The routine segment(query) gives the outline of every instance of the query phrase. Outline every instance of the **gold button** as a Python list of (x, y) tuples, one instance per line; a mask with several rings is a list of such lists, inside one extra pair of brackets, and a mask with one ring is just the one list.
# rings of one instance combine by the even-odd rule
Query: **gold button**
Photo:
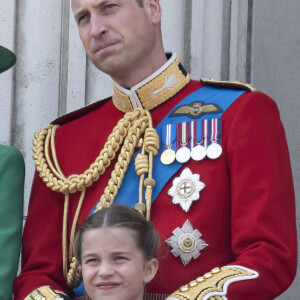
[(221, 269), (219, 267), (215, 267), (217, 268), (214, 268), (211, 272), (214, 274), (221, 272)]
[(145, 212), (146, 211), (146, 207), (144, 203), (138, 203), (135, 205), (135, 209), (141, 212)]
[(202, 277), (198, 277), (196, 280), (198, 283), (203, 282), (205, 279)]
[(198, 284), (196, 280), (192, 281), (189, 283), (190, 288), (191, 287), (193, 287), (197, 285)]
[(181, 287), (180, 290), (182, 292), (187, 292), (189, 289), (188, 285), (185, 285)]
[(206, 273), (204, 276), (205, 279), (211, 278), (212, 276), (212, 274), (210, 273)]

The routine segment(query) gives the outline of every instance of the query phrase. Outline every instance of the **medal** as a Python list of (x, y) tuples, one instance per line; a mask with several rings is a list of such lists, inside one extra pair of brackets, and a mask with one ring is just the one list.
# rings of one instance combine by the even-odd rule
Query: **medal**
[(179, 177), (176, 177), (173, 181), (172, 186), (167, 193), (172, 197), (173, 204), (179, 204), (184, 211), (188, 212), (193, 202), (200, 199), (200, 191), (205, 187), (204, 183), (200, 181), (200, 175), (192, 173), (189, 168), (185, 168)]
[(217, 159), (222, 153), (222, 148), (220, 144), (218, 142), (221, 140), (217, 137), (220, 135), (221, 129), (221, 119), (218, 119), (216, 118), (211, 120), (211, 143), (207, 148), (207, 154), (208, 158), (213, 159)]
[(204, 137), (201, 124), (203, 122), (199, 121), (192, 121), (191, 124), (192, 129), (191, 130), (191, 135), (192, 133), (191, 140), (191, 158), (195, 161), (199, 161), (205, 158), (206, 156), (206, 150), (204, 146), (200, 144), (202, 144), (203, 143)]
[(172, 164), (175, 160), (175, 152), (172, 148), (174, 143), (175, 135), (175, 125), (173, 124), (168, 124), (162, 128), (162, 138), (164, 145), (167, 149), (163, 151), (160, 158), (161, 162), (166, 165)]
[(163, 164), (166, 165), (172, 164), (175, 160), (175, 151), (173, 149), (169, 148), (167, 148), (161, 155), (160, 159)]
[(222, 148), (215, 140), (213, 143), (208, 146), (207, 151), (207, 157), (211, 159), (215, 159), (219, 157), (222, 153)]
[(206, 151), (205, 147), (199, 144), (197, 145), (192, 149), (191, 154), (191, 158), (195, 161), (199, 161), (203, 160), (206, 156)]
[(173, 231), (173, 235), (166, 240), (166, 243), (172, 248), (171, 252), (175, 257), (179, 257), (185, 267), (192, 259), (197, 259), (200, 255), (200, 251), (209, 245), (201, 238), (202, 235), (200, 231), (192, 226), (188, 219), (182, 227), (178, 227)]
[(191, 155), (191, 151), (185, 146), (181, 147), (176, 153), (176, 160), (180, 163), (184, 163), (188, 161), (190, 159)]
[(191, 124), (186, 122), (181, 123), (177, 124), (177, 134), (176, 138), (177, 143), (176, 160), (180, 163), (185, 163), (189, 160), (191, 156), (191, 152), (189, 148), (189, 144), (191, 132)]

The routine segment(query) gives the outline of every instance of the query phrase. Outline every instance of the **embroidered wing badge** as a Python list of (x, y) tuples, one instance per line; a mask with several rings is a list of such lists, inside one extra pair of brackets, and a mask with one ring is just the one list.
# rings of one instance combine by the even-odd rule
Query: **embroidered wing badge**
[(197, 119), (207, 114), (215, 114), (223, 112), (222, 108), (216, 104), (212, 103), (207, 104), (202, 101), (195, 101), (188, 105), (182, 105), (176, 108), (170, 113), (170, 117), (186, 116), (193, 119)]

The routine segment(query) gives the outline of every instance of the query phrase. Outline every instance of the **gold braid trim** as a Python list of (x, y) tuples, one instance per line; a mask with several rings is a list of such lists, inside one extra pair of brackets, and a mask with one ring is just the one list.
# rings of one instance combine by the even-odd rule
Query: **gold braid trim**
[[(61, 299), (61, 296), (48, 286), (43, 286), (33, 291), (29, 296), (24, 299), (26, 300), (52, 300)], [(57, 291), (58, 292), (64, 295), (65, 295), (64, 293)]]
[(243, 90), (245, 90), (249, 92), (256, 91), (256, 90), (252, 85), (248, 83), (244, 83), (237, 81), (224, 81), (212, 79), (205, 78), (201, 78), (200, 81), (207, 85), (212, 86), (214, 86), (224, 88)]
[(260, 275), (255, 271), (245, 267), (237, 265), (232, 265), (230, 266), (226, 266), (219, 268), (215, 268), (211, 271), (181, 287), (181, 288), (170, 295), (170, 299), (183, 300), (199, 300), (206, 299), (213, 300), (224, 299), (221, 297), (227, 295), (228, 286), (233, 283), (243, 280), (248, 280), (257, 278)]
[[(121, 185), (126, 171), (134, 153), (135, 149), (143, 144), (142, 153), (145, 157), (145, 152), (149, 153), (149, 163), (147, 168), (142, 167), (143, 171), (138, 171), (141, 177), (140, 182), (140, 188), (144, 182), (146, 186), (146, 215), (149, 220), (150, 216), (152, 190), (156, 182), (152, 179), (153, 159), (153, 155), (156, 155), (159, 148), (159, 138), (154, 128), (153, 130), (151, 116), (148, 111), (138, 108), (132, 112), (126, 113), (124, 117), (120, 120), (113, 130), (99, 155), (96, 159), (84, 173), (79, 175), (73, 174), (66, 178), (59, 165), (55, 148), (55, 135), (58, 125), (48, 125), (39, 132), (35, 133), (33, 141), (33, 156), (37, 172), (49, 188), (65, 195), (62, 237), (63, 255), (63, 273), (70, 287), (77, 287), (81, 279), (80, 268), (76, 260), (72, 256), (73, 246), (76, 226), (85, 195), (86, 188), (90, 186), (100, 178), (115, 157), (120, 148), (121, 148), (115, 168), (100, 200), (96, 210), (110, 206), (113, 202)], [(78, 192), (82, 192), (73, 221), (70, 238), (69, 259), (67, 253), (67, 219), (69, 203), (69, 194)], [(139, 189), (139, 204), (142, 204), (142, 188)], [(68, 270), (68, 262), (72, 261), (69, 273)], [(48, 151), (51, 147), (52, 161)], [(145, 173), (148, 173), (148, 178), (144, 181)], [(144, 143), (140, 139), (144, 133)], [(141, 165), (146, 165), (144, 160)], [(137, 165), (140, 165), (139, 159)]]

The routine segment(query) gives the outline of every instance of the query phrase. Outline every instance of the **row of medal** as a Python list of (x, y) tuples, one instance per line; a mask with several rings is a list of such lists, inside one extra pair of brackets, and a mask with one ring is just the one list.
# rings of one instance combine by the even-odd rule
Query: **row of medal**
[(162, 141), (166, 150), (163, 151), (160, 158), (162, 163), (166, 165), (172, 164), (175, 160), (181, 163), (185, 163), (191, 159), (195, 161), (199, 161), (207, 157), (211, 159), (216, 159), (222, 154), (221, 139), (221, 118), (215, 118), (174, 124), (167, 124), (162, 127)]

